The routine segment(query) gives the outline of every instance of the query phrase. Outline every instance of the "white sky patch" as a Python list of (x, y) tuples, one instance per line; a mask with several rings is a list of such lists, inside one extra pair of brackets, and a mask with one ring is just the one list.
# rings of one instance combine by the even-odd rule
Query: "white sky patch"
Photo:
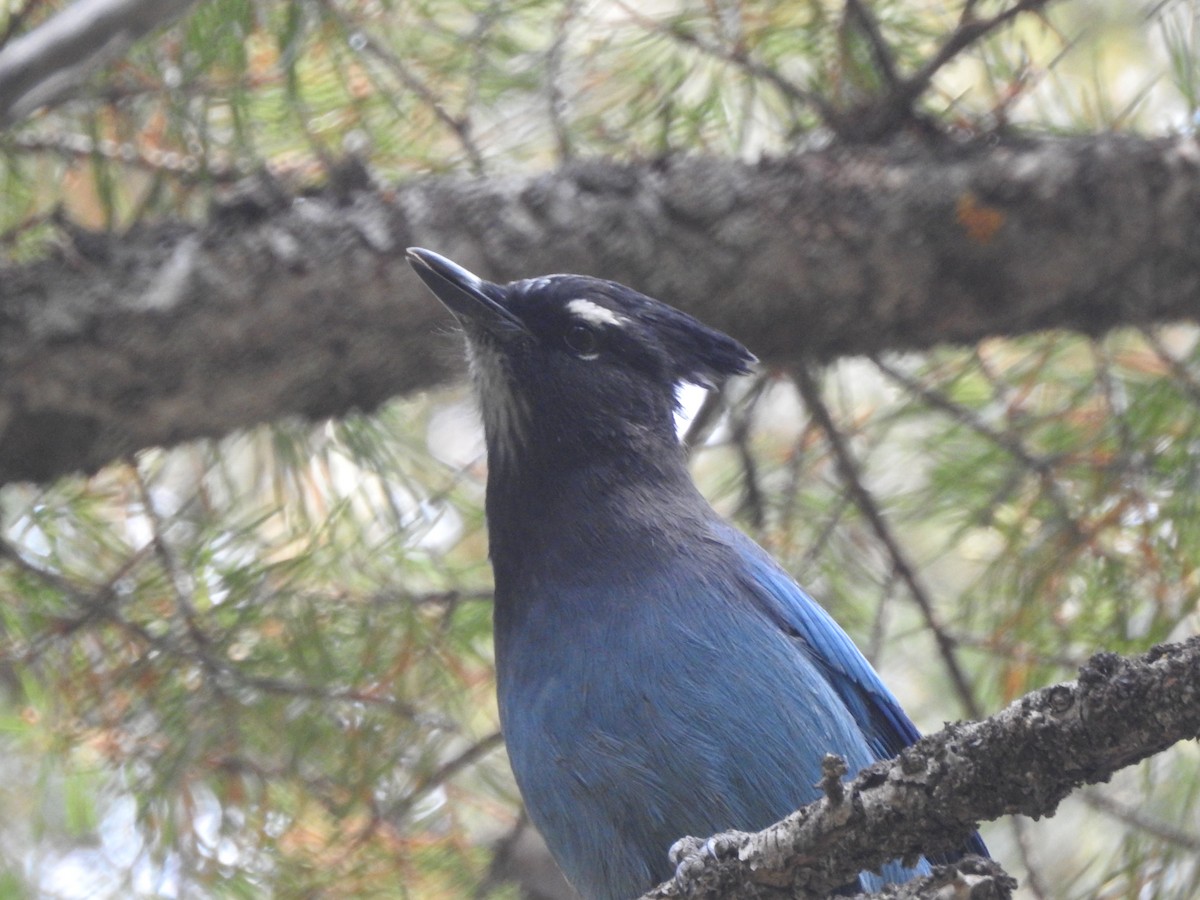
[(566, 304), (569, 312), (578, 318), (590, 324), (600, 326), (613, 326), (620, 327), (626, 322), (626, 318), (603, 306), (592, 301), (582, 298), (572, 299)]

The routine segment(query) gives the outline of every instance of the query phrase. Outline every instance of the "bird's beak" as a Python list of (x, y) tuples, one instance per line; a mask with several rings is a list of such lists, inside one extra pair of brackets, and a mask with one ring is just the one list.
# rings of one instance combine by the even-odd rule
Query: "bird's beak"
[(408, 248), (406, 252), (409, 263), (433, 293), (460, 321), (473, 323), (493, 334), (511, 333), (514, 329), (525, 332), (524, 324), (503, 303), (506, 293), (503, 287), (482, 279), (443, 256), (422, 248)]

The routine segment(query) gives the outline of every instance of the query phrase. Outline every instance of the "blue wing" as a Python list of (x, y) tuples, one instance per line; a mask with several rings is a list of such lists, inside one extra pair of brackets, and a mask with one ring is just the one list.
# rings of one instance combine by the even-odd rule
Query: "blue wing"
[(743, 561), (750, 591), (770, 619), (782, 630), (789, 634), (820, 669), (859, 724), (872, 750), (880, 760), (890, 758), (918, 739), (921, 735), (894, 697), (848, 636), (820, 605), (814, 600), (760, 547), (736, 529), (729, 527), (726, 537)]
[[(920, 738), (920, 733), (874, 670), (849, 637), (824, 609), (814, 600), (759, 546), (735, 528), (721, 523), (726, 532), (721, 537), (728, 541), (742, 561), (750, 592), (767, 616), (789, 635), (819, 668), (859, 725), (873, 753), (880, 759), (889, 759)], [(987, 848), (975, 832), (963, 847), (966, 852), (987, 856)], [(937, 863), (957, 858), (958, 853), (930, 857)]]

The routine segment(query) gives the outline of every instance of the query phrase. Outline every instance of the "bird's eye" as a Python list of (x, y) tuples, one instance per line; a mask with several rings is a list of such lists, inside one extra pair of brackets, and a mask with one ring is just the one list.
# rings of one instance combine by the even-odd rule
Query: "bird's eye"
[(595, 332), (586, 325), (576, 324), (569, 327), (564, 335), (564, 342), (571, 351), (582, 358), (594, 358), (598, 355), (599, 341)]

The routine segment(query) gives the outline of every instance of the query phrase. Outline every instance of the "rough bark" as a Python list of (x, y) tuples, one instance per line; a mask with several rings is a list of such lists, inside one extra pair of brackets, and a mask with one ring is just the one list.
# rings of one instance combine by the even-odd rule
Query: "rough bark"
[[(821, 897), (859, 872), (893, 858), (953, 849), (979, 821), (1015, 813), (1036, 817), (1053, 814), (1059, 802), (1080, 785), (1105, 781), (1120, 769), (1163, 750), (1178, 741), (1200, 737), (1200, 635), (1180, 644), (1162, 645), (1139, 657), (1123, 658), (1111, 653), (1098, 654), (1081, 670), (1078, 681), (1054, 685), (1027, 695), (996, 715), (978, 722), (952, 724), (908, 748), (896, 759), (867, 768), (847, 786), (833, 778), (823, 798), (760, 833), (720, 835), (686, 858), (676, 879), (646, 895), (646, 900)], [(970, 861), (938, 876), (915, 896), (935, 898), (948, 877), (980, 888), (980, 878), (992, 878), (987, 896), (1005, 897), (1003, 874), (982, 872)]]
[(347, 176), (320, 194), (298, 197), (266, 179), (232, 197), (201, 226), (167, 222), (109, 238), (64, 227), (62, 247), (45, 261), (0, 270), (0, 483), (92, 469), (128, 451), (231, 430), (289, 414), (333, 416), (437, 383), (457, 370), (458, 349), (442, 336), (450, 324), (402, 260), (406, 244), (428, 246), (495, 280), (569, 270), (618, 279), (680, 307), (739, 337), (769, 364), (964, 342), (1055, 327), (1098, 333), (1113, 326), (1200, 318), (1200, 150), (1194, 140), (1106, 136), (938, 146), (839, 147), (751, 165), (704, 157), (623, 164), (593, 160), (541, 175), (484, 179), (425, 178), (388, 191)]
[(123, 54), (138, 37), (179, 17), (196, 0), (77, 0), (37, 28), (0, 50), (0, 125), (20, 119), (39, 108), (59, 101), (96, 69)]

